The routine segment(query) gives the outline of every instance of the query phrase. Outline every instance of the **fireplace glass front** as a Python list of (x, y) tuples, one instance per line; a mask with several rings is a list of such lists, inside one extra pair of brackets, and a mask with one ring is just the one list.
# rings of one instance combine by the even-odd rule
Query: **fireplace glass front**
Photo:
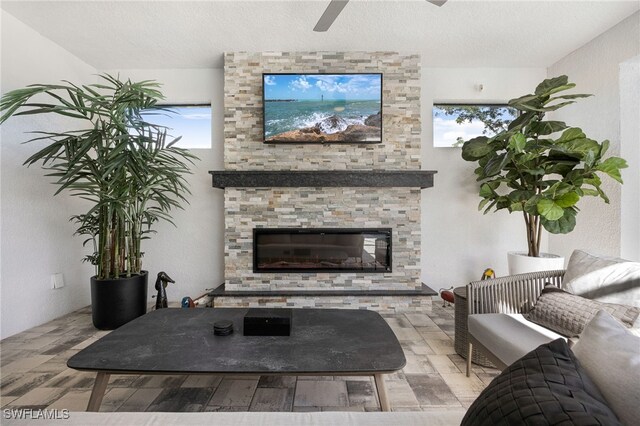
[(253, 232), (253, 272), (326, 272), (330, 271), (351, 272), (374, 272), (383, 273), (392, 271), (391, 253), (391, 228), (377, 229), (306, 228), (255, 228)]

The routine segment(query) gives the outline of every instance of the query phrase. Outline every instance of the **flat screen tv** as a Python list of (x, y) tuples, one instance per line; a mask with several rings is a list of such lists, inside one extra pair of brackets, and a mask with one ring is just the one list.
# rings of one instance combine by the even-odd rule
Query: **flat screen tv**
[(278, 74), (264, 73), (263, 78), (263, 101), (264, 143), (308, 143), (365, 144), (382, 142), (382, 73), (365, 74), (361, 73), (327, 74), (314, 73), (302, 74)]

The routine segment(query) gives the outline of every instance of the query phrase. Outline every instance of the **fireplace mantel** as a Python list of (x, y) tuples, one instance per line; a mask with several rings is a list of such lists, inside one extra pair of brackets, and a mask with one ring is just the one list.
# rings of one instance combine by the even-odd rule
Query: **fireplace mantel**
[(428, 170), (396, 170), (392, 171), (372, 170), (334, 170), (312, 171), (239, 171), (208, 171), (212, 176), (212, 184), (214, 188), (221, 188), (234, 187), (238, 188), (307, 187), (399, 187), (428, 188), (433, 186), (433, 175), (438, 171)]

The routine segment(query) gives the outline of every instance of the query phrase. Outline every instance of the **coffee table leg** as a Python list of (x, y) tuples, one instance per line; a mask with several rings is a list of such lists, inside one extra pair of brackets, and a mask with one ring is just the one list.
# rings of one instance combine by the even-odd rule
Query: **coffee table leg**
[(384, 382), (384, 378), (382, 374), (374, 374), (374, 378), (377, 391), (382, 411), (391, 411), (391, 409), (387, 394), (386, 389)]
[(98, 372), (96, 377), (90, 398), (88, 404), (86, 411), (91, 412), (98, 412), (110, 377), (110, 373)]

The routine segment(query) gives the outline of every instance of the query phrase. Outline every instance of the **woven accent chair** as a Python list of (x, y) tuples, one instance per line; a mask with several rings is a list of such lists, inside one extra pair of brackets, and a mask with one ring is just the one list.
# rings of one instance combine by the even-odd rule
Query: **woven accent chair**
[[(531, 310), (546, 284), (552, 284), (560, 288), (566, 270), (555, 270), (521, 274), (480, 281), (475, 281), (467, 284), (467, 299), (469, 315), (494, 313), (513, 314), (525, 314)], [(501, 360), (496, 357), (468, 332), (468, 349), (466, 375), (470, 376), (472, 353), (473, 346), (480, 351), (495, 365), (500, 369), (508, 367)]]

